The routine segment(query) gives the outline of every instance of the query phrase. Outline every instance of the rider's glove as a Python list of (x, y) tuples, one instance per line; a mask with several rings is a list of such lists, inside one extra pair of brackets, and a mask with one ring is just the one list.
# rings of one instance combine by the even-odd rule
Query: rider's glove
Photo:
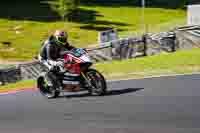
[(61, 61), (57, 61), (56, 64), (56, 66), (64, 66), (64, 63)]
[(48, 60), (48, 63), (52, 66), (63, 66), (64, 64), (62, 61), (58, 61)]

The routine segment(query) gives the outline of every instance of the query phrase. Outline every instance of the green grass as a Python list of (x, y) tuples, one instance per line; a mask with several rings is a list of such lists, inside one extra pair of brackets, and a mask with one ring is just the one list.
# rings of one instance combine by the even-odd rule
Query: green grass
[[(89, 6), (81, 6), (81, 22), (61, 22), (57, 20), (50, 20), (36, 19), (41, 14), (44, 16), (48, 14), (48, 10), (43, 11), (43, 7), (36, 6), (30, 5), (15, 6), (7, 8), (3, 4), (0, 9), (1, 12), (8, 12), (5, 10), (8, 10), (16, 16), (11, 19), (8, 19), (8, 15), (4, 17), (0, 16), (0, 59), (9, 60), (30, 60), (37, 54), (40, 47), (41, 42), (56, 29), (64, 29), (69, 32), (69, 39), (72, 44), (78, 47), (87, 47), (92, 44), (97, 44), (98, 31), (110, 28), (111, 27), (118, 29), (121, 36), (125, 36), (130, 34), (141, 33), (141, 8), (128, 7), (124, 6), (118, 7)], [(145, 22), (148, 28), (148, 31), (155, 32), (161, 31), (165, 31), (179, 25), (184, 25), (186, 18), (186, 12), (183, 10), (179, 10), (156, 8), (147, 8), (145, 11)], [(10, 47), (4, 46), (1, 42), (7, 42), (7, 41), (12, 43)], [(18, 34), (13, 30), (17, 27), (20, 27), (20, 33)], [(32, 13), (29, 17), (28, 11), (31, 7), (30, 15)], [(26, 11), (23, 10), (25, 7)], [(47, 14), (44, 13), (47, 12)]]
[(116, 61), (99, 64), (95, 65), (96, 69), (100, 70), (107, 78), (107, 79), (111, 79), (132, 78), (138, 78), (148, 76), (152, 76), (172, 74), (183, 74), (195, 72), (200, 72), (200, 59), (199, 61), (200, 53), (200, 49), (194, 49), (190, 51), (180, 51), (176, 53), (172, 54), (164, 54), (142, 58), (131, 59), (124, 61)]
[(22, 89), (33, 88), (35, 85), (36, 84), (34, 80), (24, 80), (26, 81), (22, 81), (15, 83), (9, 84), (4, 86), (0, 86), (0, 93), (3, 92), (10, 90), (8, 91), (13, 90), (20, 89), (21, 88)]
[[(177, 53), (169, 54), (164, 54), (153, 56), (142, 58), (131, 59), (123, 61), (116, 61), (103, 63), (99, 64), (95, 64), (95, 68), (101, 72), (102, 72), (106, 79), (119, 79), (136, 78), (140, 78), (148, 76), (154, 76), (176, 74), (186, 74), (194, 72), (200, 72), (200, 59), (199, 61), (200, 53), (200, 49), (192, 49), (194, 50), (186, 51), (178, 51)], [(15, 84), (11, 84), (6, 86), (2, 86), (0, 87), (0, 91), (2, 90), (6, 90), (20, 88), (28, 88), (34, 85), (35, 85), (35, 81), (31, 80), (29, 81), (23, 81)]]
[(9, 68), (9, 67), (13, 67), (14, 65), (1, 64), (0, 65), (0, 69)]

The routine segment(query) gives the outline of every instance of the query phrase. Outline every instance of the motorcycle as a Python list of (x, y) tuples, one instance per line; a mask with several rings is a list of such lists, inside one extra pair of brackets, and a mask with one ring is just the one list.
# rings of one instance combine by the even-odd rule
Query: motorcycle
[(99, 72), (95, 69), (91, 68), (92, 64), (93, 64), (89, 56), (87, 51), (84, 49), (79, 48), (75, 48), (70, 51), (64, 51), (62, 54), (63, 59), (58, 60), (63, 62), (63, 65), (57, 66), (55, 66), (51, 69), (46, 72), (42, 73), (37, 79), (37, 86), (40, 93), (48, 98), (54, 98), (58, 97), (61, 92), (78, 92), (87, 90), (91, 96), (92, 95), (100, 96), (105, 94), (107, 89), (107, 85), (104, 76)]

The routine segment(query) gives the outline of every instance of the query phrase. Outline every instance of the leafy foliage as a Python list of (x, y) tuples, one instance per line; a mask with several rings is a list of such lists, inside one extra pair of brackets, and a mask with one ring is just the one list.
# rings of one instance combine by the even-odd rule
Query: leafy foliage
[(200, 4), (200, 1), (198, 0), (188, 0), (188, 4)]
[[(80, 1), (82, 5), (83, 4), (93, 4), (110, 5), (120, 5), (137, 6), (141, 6), (141, 0), (5, 0), (1, 0), (1, 3), (12, 3), (10, 4), (19, 3), (24, 3), (24, 2), (28, 3), (37, 2), (35, 3), (47, 1), (56, 2), (54, 1), (61, 3), (62, 6), (62, 1), (66, 1), (66, 3), (77, 3), (75, 2)], [(146, 0), (147, 5), (149, 6), (160, 7), (175, 8), (179, 8), (184, 6), (188, 4), (191, 4), (200, 3), (199, 0)], [(68, 4), (70, 5), (72, 4)]]
[(55, 0), (57, 1), (53, 2), (50, 3), (53, 10), (57, 12), (59, 14), (63, 21), (67, 18), (67, 20), (70, 20), (72, 18), (73, 14), (74, 11), (78, 9), (79, 4), (79, 0)]
[[(170, 0), (145, 0), (146, 5), (148, 6), (155, 7), (160, 7), (173, 8), (177, 8), (184, 7), (187, 3), (188, 5), (188, 0), (172, 0), (174, 1)], [(141, 6), (141, 4), (142, 0), (82, 0), (80, 1), (84, 4), (93, 4), (110, 5), (120, 5), (118, 6), (122, 5), (135, 6)], [(197, 0), (192, 0), (195, 1), (199, 1)]]
[(148, 5), (151, 6), (158, 6), (172, 8), (179, 8), (185, 6), (185, 5), (187, 2), (187, 0), (175, 0), (171, 1), (167, 0), (150, 0), (152, 1), (147, 0)]

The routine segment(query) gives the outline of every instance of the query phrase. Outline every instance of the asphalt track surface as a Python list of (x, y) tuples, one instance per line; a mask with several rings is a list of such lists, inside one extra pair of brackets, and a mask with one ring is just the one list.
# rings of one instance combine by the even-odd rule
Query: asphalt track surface
[(0, 96), (0, 133), (200, 133), (200, 75), (192, 75), (186, 76), (169, 77), (135, 80), (119, 81), (108, 83), (109, 88), (108, 95), (100, 97), (89, 96), (85, 93), (77, 94), (67, 94), (56, 99), (49, 100), (40, 95), (37, 91), (28, 91), (12, 94)]

